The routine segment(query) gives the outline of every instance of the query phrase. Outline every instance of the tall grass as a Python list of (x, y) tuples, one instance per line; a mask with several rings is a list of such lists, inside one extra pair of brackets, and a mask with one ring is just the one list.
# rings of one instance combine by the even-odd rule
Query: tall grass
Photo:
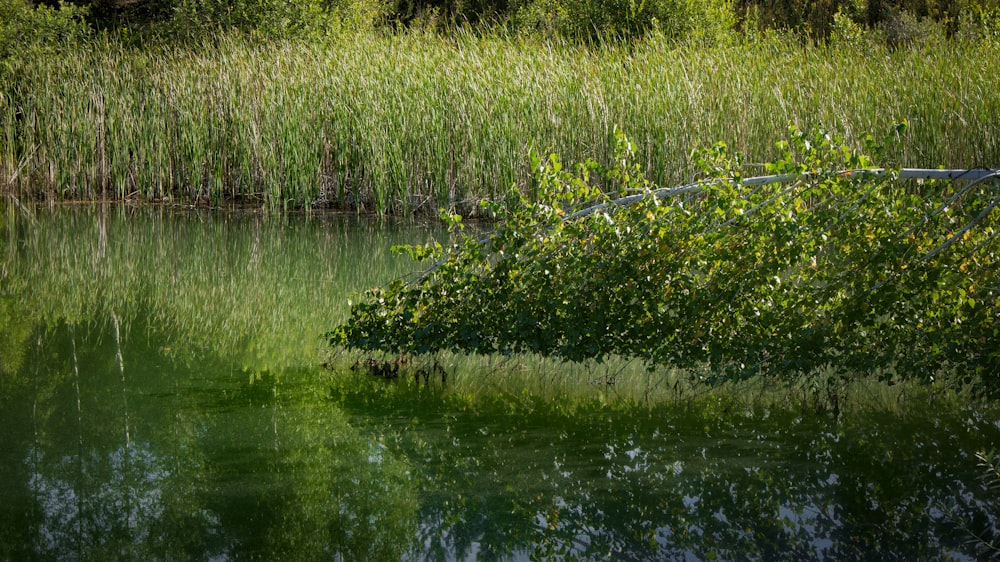
[(467, 210), (511, 185), (526, 186), (530, 150), (559, 152), (566, 161), (609, 158), (616, 126), (636, 141), (650, 177), (665, 185), (687, 181), (695, 172), (688, 158), (691, 148), (722, 140), (754, 161), (768, 160), (791, 122), (802, 128), (822, 126), (845, 131), (849, 141), (887, 133), (895, 122), (908, 119), (910, 132), (886, 156), (905, 166), (996, 166), (1000, 158), (1000, 79), (990, 66), (1000, 53), (998, 42), (943, 42), (929, 47), (889, 51), (876, 42), (815, 47), (802, 45), (796, 37), (775, 35), (714, 46), (676, 44), (656, 37), (637, 43), (594, 47), (501, 36), (441, 36), (414, 32), (399, 35), (345, 34), (321, 44), (294, 42), (262, 44), (231, 38), (200, 48), (174, 46), (137, 52), (112, 43), (64, 56), (12, 61), (0, 72), (1, 184), (21, 196), (84, 199), (105, 197), (251, 203), (274, 210), (328, 206), (386, 213), (431, 210), (444, 206)]

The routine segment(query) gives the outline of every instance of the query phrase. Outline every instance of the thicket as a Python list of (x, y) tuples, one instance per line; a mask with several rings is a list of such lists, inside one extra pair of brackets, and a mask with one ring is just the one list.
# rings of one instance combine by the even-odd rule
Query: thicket
[[(744, 159), (721, 143), (695, 153), (705, 178), (686, 187), (662, 189), (646, 179), (628, 140), (619, 134), (615, 159), (605, 167), (590, 160), (567, 171), (555, 155), (533, 162), (533, 199), (515, 190), (495, 230), (487, 237), (465, 232), (461, 217), (447, 214), (453, 237), (449, 243), (402, 247), (416, 260), (435, 264), (416, 278), (369, 290), (353, 305), (350, 319), (329, 334), (332, 345), (386, 353), (433, 354), (445, 351), (478, 354), (536, 353), (575, 362), (620, 356), (641, 359), (651, 368), (684, 368), (711, 383), (764, 374), (786, 380), (822, 372), (835, 379), (879, 369), (889, 377), (927, 381), (945, 377), (995, 394), (1000, 358), (1000, 195), (997, 178), (968, 182), (901, 182), (891, 170), (881, 176), (865, 172), (875, 163), (870, 155), (851, 150), (838, 136), (827, 133), (809, 135), (795, 131), (777, 146), (783, 155), (766, 166), (765, 173), (790, 175), (795, 179), (784, 183), (744, 184)], [(868, 153), (879, 154), (880, 145), (868, 137)]]

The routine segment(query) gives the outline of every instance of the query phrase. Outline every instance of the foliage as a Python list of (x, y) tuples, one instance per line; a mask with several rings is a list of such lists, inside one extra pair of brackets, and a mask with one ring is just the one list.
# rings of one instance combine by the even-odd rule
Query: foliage
[(991, 5), (981, 4), (971, 6), (959, 16), (957, 36), (966, 40), (995, 40), (1000, 39), (1000, 3), (995, 3)]
[(951, 36), (960, 31), (968, 31), (975, 28), (970, 19), (981, 13), (994, 11), (998, 5), (995, 0), (974, 1), (956, 0), (787, 0), (780, 2), (760, 0), (736, 0), (734, 10), (744, 30), (767, 29), (801, 30), (816, 39), (828, 39), (832, 31), (840, 25), (836, 20), (836, 15), (840, 14), (870, 30), (879, 30), (890, 43), (914, 35), (921, 41), (925, 35), (946, 34)]
[(166, 27), (176, 36), (195, 38), (209, 36), (220, 30), (237, 30), (272, 39), (310, 37), (328, 35), (344, 28), (367, 28), (383, 15), (384, 6), (378, 0), (240, 0), (236, 2), (213, 0), (175, 0), (170, 20)]
[(737, 0), (734, 7), (742, 28), (752, 32), (766, 29), (799, 30), (807, 32), (816, 37), (826, 37), (833, 23), (834, 15), (839, 12), (854, 12), (852, 2), (843, 0), (824, 0), (816, 1), (794, 0), (775, 2), (756, 0)]
[(386, 22), (395, 27), (408, 27), (446, 29), (458, 26), (478, 25), (491, 26), (504, 20), (509, 13), (512, 4), (507, 0), (391, 0), (386, 8)]
[[(627, 138), (618, 134), (614, 162), (609, 168), (588, 160), (569, 172), (556, 156), (534, 161), (534, 200), (516, 192), (496, 231), (484, 241), (464, 232), (460, 216), (445, 214), (455, 238), (448, 247), (436, 244), (404, 248), (417, 260), (433, 260), (436, 264), (413, 282), (398, 281), (369, 291), (352, 308), (351, 319), (329, 334), (331, 343), (355, 348), (399, 352), (540, 353), (575, 361), (619, 355), (641, 358), (651, 365), (694, 367), (709, 363), (714, 381), (768, 373), (798, 374), (832, 366), (832, 373), (863, 372), (875, 366), (894, 366), (901, 376), (933, 380), (947, 367), (968, 382), (979, 376), (994, 391), (993, 375), (1000, 366), (1000, 280), (997, 275), (997, 183), (975, 182), (959, 187), (946, 183), (904, 184), (888, 173), (843, 172), (871, 168), (873, 157), (850, 150), (840, 137), (829, 133), (805, 134), (793, 128), (789, 140), (777, 144), (782, 156), (765, 166), (768, 173), (795, 176), (792, 182), (744, 186), (742, 158), (721, 143), (693, 153), (706, 178), (683, 188), (658, 189), (645, 178)], [(882, 147), (868, 136), (868, 152), (878, 155)]]
[(0, 61), (13, 55), (29, 56), (47, 52), (53, 52), (87, 39), (91, 34), (90, 28), (81, 20), (86, 13), (86, 9), (60, 2), (57, 8), (41, 5), (33, 6), (25, 0), (0, 0)]
[(100, 29), (123, 28), (132, 31), (164, 23), (175, 33), (202, 38), (210, 37), (219, 29), (238, 29), (259, 35), (289, 37), (311, 36), (346, 27), (386, 25), (396, 30), (404, 27), (450, 31), (457, 28), (490, 29), (508, 25), (519, 32), (553, 34), (572, 39), (636, 38), (656, 29), (676, 39), (690, 33), (714, 35), (727, 32), (737, 21), (744, 30), (769, 29), (794, 30), (821, 39), (828, 38), (838, 11), (869, 30), (906, 31), (904, 27), (940, 28), (950, 36), (970, 28), (970, 17), (997, 9), (996, 0), (787, 0), (780, 2), (757, 0), (612, 0), (362, 0), (239, 0), (231, 3), (214, 0), (76, 0), (90, 11), (90, 21)]
[(640, 37), (654, 31), (672, 39), (684, 39), (691, 36), (717, 38), (729, 32), (734, 24), (732, 7), (727, 0), (700, 1), (696, 0), (619, 0), (611, 1), (579, 0), (529, 0), (518, 5), (513, 14), (514, 27), (521, 32), (540, 33), (584, 40), (603, 38), (615, 39)]
[(856, 48), (863, 47), (871, 38), (871, 34), (867, 33), (861, 26), (854, 21), (842, 10), (838, 10), (833, 17), (833, 21), (828, 38), (830, 43), (836, 47), (845, 47)]
[(108, 32), (127, 43), (161, 44), (163, 39), (214, 42), (220, 32), (234, 31), (268, 39), (313, 38), (373, 27), (432, 29), (447, 34), (457, 29), (487, 31), (501, 28), (514, 30), (520, 35), (537, 35), (589, 42), (637, 38), (656, 32), (673, 39), (732, 39), (731, 29), (738, 28), (750, 33), (766, 30), (789, 30), (816, 39), (827, 39), (838, 26), (837, 13), (895, 45), (912, 37), (922, 44), (926, 35), (981, 35), (983, 21), (993, 22), (998, 6), (997, 0), (784, 0), (780, 2), (757, 0), (291, 0), (75, 0), (71, 4), (41, 0), (34, 9), (30, 0), (4, 0), (0, 8), (1, 19), (14, 23), (14, 28), (24, 27), (27, 33), (8, 33), (7, 41), (19, 47), (48, 42), (54, 27), (64, 28), (55, 34), (63, 35), (68, 23), (78, 33), (90, 34), (92, 29)]

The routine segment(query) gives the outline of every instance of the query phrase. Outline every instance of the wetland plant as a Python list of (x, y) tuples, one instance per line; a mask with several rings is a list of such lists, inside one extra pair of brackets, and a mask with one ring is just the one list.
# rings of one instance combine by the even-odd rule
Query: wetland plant
[(864, 131), (886, 130), (905, 118), (911, 125), (906, 138), (888, 148), (888, 157), (907, 166), (990, 167), (1000, 159), (997, 89), (1000, 85), (988, 62), (997, 59), (998, 41), (958, 41), (891, 51), (873, 40), (804, 47), (794, 35), (764, 34), (717, 44), (680, 43), (656, 34), (637, 42), (591, 45), (506, 35), (500, 30), (484, 34), (346, 33), (321, 42), (249, 39), (228, 34), (201, 45), (165, 44), (139, 50), (109, 39), (57, 52), (7, 58), (0, 70), (0, 163), (6, 190), (23, 199), (121, 199), (257, 206), (275, 211), (329, 207), (379, 213), (435, 212), (441, 206), (467, 215), (479, 212), (481, 199), (504, 200), (512, 185), (528, 191), (532, 174), (529, 151), (559, 153), (565, 162), (612, 161), (615, 129), (629, 131), (643, 175), (660, 186), (685, 184), (700, 171), (690, 159), (689, 149), (722, 138), (732, 149), (767, 161), (781, 156), (773, 144), (791, 122), (802, 128), (835, 127), (854, 151), (864, 150)]

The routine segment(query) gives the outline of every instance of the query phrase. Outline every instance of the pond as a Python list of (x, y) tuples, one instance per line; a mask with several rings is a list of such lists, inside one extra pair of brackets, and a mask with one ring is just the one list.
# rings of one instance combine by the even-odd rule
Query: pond
[(530, 559), (709, 560), (972, 560), (995, 528), (1000, 491), (990, 489), (975, 453), (1000, 446), (1000, 422), (994, 407), (933, 398), (931, 393), (898, 394), (886, 404), (839, 415), (803, 406), (753, 405), (722, 394), (651, 401), (594, 381), (602, 371), (521, 360), (442, 358), (448, 381), (385, 380), (350, 368), (350, 359), (324, 356), (322, 334), (345, 318), (351, 294), (420, 268), (389, 248), (446, 236), (438, 226), (337, 216), (267, 218), (248, 213), (77, 206), (26, 210), (0, 204), (0, 558), (7, 560), (90, 559), (141, 560), (526, 560)]

